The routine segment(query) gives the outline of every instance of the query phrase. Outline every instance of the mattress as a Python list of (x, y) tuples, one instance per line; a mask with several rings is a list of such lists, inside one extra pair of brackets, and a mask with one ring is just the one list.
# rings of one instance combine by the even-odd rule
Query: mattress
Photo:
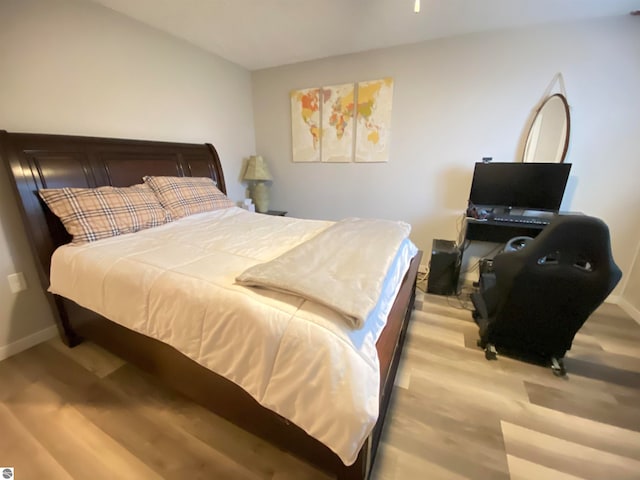
[(340, 314), (323, 305), (290, 294), (238, 285), (234, 279), (249, 267), (272, 260), (328, 228), (333, 222), (261, 215), (233, 208), (193, 215), (159, 227), (78, 246), (65, 245), (56, 250), (52, 258), (50, 291), (67, 298), (127, 328), (169, 344), (196, 362), (239, 385), (261, 404), (294, 423), (335, 452), (347, 466), (352, 464), (377, 419), (380, 381), (376, 344), (403, 278), (417, 249), (407, 237), (392, 255), (390, 271), (385, 272), (382, 295), (361, 330), (352, 330)]

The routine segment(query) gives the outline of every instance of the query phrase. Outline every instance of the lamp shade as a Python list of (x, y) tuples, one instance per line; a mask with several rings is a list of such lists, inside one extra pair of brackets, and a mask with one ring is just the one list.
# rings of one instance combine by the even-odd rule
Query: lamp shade
[(251, 181), (268, 180), (272, 180), (272, 177), (270, 173), (267, 165), (263, 158), (258, 155), (250, 156), (247, 165), (245, 172), (243, 176), (243, 180)]

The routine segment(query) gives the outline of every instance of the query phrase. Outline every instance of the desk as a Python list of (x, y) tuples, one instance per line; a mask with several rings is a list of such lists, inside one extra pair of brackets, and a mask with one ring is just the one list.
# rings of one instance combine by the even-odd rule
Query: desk
[[(481, 220), (467, 217), (465, 220), (465, 227), (463, 247), (461, 253), (460, 263), (463, 264), (464, 256), (468, 243), (472, 241), (480, 241), (498, 243), (507, 243), (510, 239), (521, 236), (536, 237), (547, 225), (500, 222), (490, 220)], [(482, 260), (480, 260), (480, 268), (482, 271)]]
[(505, 243), (513, 237), (524, 236), (535, 237), (543, 230), (546, 225), (532, 224), (515, 224), (503, 222), (497, 222), (490, 220), (480, 220), (472, 218), (466, 218), (465, 223), (465, 233), (464, 237), (465, 241), (470, 240), (500, 243)]

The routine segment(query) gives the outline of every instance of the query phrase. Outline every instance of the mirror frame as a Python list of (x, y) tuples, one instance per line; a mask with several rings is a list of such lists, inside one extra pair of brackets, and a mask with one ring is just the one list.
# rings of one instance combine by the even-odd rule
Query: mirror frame
[(524, 160), (526, 159), (531, 135), (536, 122), (540, 116), (542, 111), (549, 103), (552, 99), (556, 97), (560, 99), (564, 108), (566, 124), (566, 130), (562, 152), (560, 159), (552, 163), (563, 163), (566, 157), (568, 149), (570, 135), (571, 125), (569, 107), (566, 97), (562, 93), (557, 93), (547, 97), (542, 103), (534, 115), (529, 128), (526, 138), (521, 161), (523, 163), (528, 163)]

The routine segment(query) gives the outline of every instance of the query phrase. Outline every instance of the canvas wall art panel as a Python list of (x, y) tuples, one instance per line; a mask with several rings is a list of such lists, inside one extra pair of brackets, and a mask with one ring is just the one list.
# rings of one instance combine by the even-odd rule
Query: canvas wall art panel
[(321, 91), (321, 117), (322, 121), (321, 142), (321, 162), (351, 162), (353, 158), (355, 135), (355, 83), (346, 84), (323, 87)]
[(357, 86), (357, 110), (356, 123), (355, 162), (384, 162), (388, 161), (391, 126), (391, 115), (393, 92), (393, 81), (391, 77), (379, 80), (360, 82)]
[(292, 150), (294, 162), (320, 162), (320, 156), (321, 118), (320, 115), (320, 88), (308, 88), (310, 89), (296, 90), (291, 92)]

